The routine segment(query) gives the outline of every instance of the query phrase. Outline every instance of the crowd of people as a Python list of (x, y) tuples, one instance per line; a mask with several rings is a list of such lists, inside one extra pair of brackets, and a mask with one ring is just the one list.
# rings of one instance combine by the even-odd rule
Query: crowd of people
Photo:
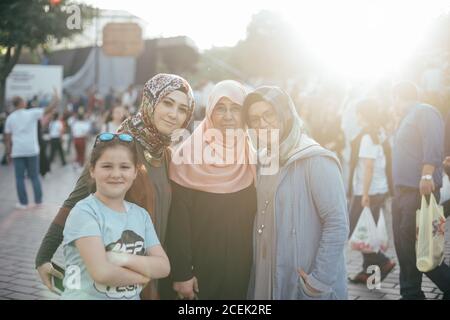
[[(363, 253), (362, 270), (354, 277), (348, 278), (345, 257), (346, 244), (364, 208), (369, 207), (376, 223), (382, 208), (392, 204), (392, 222), (394, 241), (400, 275), (400, 292), (403, 299), (425, 299), (421, 289), (422, 273), (416, 268), (416, 214), (422, 196), (434, 195), (439, 200), (445, 173), (450, 171), (450, 117), (442, 106), (449, 102), (444, 95), (440, 106), (432, 106), (415, 83), (404, 81), (387, 88), (377, 87), (358, 95), (349, 92), (341, 97), (334, 92), (288, 92), (278, 87), (265, 85), (252, 89), (234, 80), (224, 80), (211, 87), (202, 112), (196, 111), (196, 96), (186, 80), (177, 75), (157, 74), (146, 83), (140, 96), (130, 88), (118, 99), (112, 91), (103, 98), (91, 91), (87, 97), (76, 99), (66, 96), (64, 114), (55, 111), (62, 101), (56, 95), (46, 108), (26, 107), (26, 102), (18, 97), (13, 100), (15, 109), (5, 123), (6, 160), (14, 162), (20, 210), (29, 205), (24, 185), (26, 171), (32, 182), (37, 206), (43, 202), (37, 167), (47, 158), (46, 147), (39, 148), (42, 131), (48, 132), (51, 164), (59, 154), (62, 166), (66, 165), (72, 143), (76, 152), (75, 162), (80, 171), (80, 177), (73, 191), (62, 205), (45, 235), (36, 258), (36, 267), (45, 285), (52, 290), (51, 276), (60, 276), (50, 261), (61, 243), (64, 249), (65, 267), (79, 270), (81, 280), (75, 284), (65, 277), (64, 299), (348, 299), (347, 282), (366, 284), (370, 276), (369, 266), (378, 266), (382, 280), (397, 266), (395, 260), (381, 252)], [(443, 299), (450, 299), (450, 269), (445, 261), (426, 275), (443, 291)], [(172, 137), (180, 130), (187, 132), (183, 141), (175, 145)], [(446, 215), (450, 212), (449, 200), (443, 202)], [(269, 172), (265, 169), (275, 163), (278, 168)], [(89, 136), (95, 136), (92, 149), (88, 141)], [(202, 121), (193, 126), (193, 118)]]

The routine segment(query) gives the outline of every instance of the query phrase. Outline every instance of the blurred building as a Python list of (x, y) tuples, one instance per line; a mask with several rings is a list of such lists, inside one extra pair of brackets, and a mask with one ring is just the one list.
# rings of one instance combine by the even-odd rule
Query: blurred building
[[(122, 23), (127, 22), (137, 23), (141, 28), (144, 35), (147, 22), (125, 11), (109, 10), (100, 10), (99, 18), (95, 18), (85, 29), (83, 33), (61, 43), (52, 45), (52, 51), (48, 54), (39, 54), (24, 51), (18, 62), (22, 64), (38, 64), (59, 65), (63, 66), (64, 87), (65, 91), (74, 95), (82, 94), (88, 89), (94, 87), (102, 94), (106, 94), (112, 88), (119, 91), (123, 91), (130, 85), (141, 85), (154, 75), (160, 72), (167, 72), (181, 74), (194, 71), (199, 58), (199, 50), (193, 41), (185, 36), (165, 38), (145, 39), (142, 52), (137, 57), (127, 56), (109, 56), (104, 53), (101, 47), (103, 26), (112, 22)], [(94, 47), (96, 42), (99, 48)]]

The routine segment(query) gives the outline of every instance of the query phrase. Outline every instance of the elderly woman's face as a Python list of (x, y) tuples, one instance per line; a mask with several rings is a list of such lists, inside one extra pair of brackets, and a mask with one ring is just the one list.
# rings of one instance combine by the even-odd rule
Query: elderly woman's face
[(260, 101), (251, 105), (248, 110), (248, 126), (253, 129), (281, 129), (279, 120), (276, 112), (273, 106), (269, 103), (265, 101)]
[[(279, 118), (274, 107), (269, 103), (265, 101), (260, 101), (252, 104), (248, 109), (248, 125), (250, 129), (255, 129), (258, 135), (258, 139), (263, 140), (259, 142), (270, 143), (271, 137), (270, 130), (275, 129), (280, 129), (279, 136), (280, 138), (282, 135), (282, 130)], [(260, 131), (261, 130), (267, 130), (265, 131)]]
[(232, 101), (228, 98), (222, 97), (215, 106), (211, 116), (212, 121), (215, 129), (222, 131), (225, 135), (226, 129), (237, 129), (243, 127), (242, 112), (242, 106)]
[(155, 126), (159, 132), (165, 135), (171, 135), (173, 131), (180, 128), (186, 120), (189, 112), (188, 100), (188, 96), (183, 92), (177, 90), (170, 93), (161, 100), (155, 107), (152, 120)]

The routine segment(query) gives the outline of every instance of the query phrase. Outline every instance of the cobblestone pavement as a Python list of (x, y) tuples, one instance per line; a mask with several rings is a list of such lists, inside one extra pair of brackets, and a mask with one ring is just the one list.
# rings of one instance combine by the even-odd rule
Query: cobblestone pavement
[[(78, 176), (77, 172), (69, 165), (61, 167), (57, 159), (50, 174), (41, 180), (44, 193), (44, 204), (42, 208), (24, 211), (15, 210), (14, 206), (17, 201), (14, 178), (13, 166), (0, 166), (0, 241), (1, 245), (0, 250), (0, 299), (58, 299), (58, 296), (50, 292), (41, 282), (34, 267), (34, 259), (42, 238), (61, 204), (72, 189)], [(381, 289), (370, 290), (364, 285), (349, 284), (349, 298), (360, 300), (395, 300), (400, 298), (399, 291), (399, 270), (398, 265), (394, 270), (381, 284)], [(353, 276), (360, 270), (362, 262), (361, 255), (357, 252), (347, 250), (347, 265), (349, 276)], [(422, 287), (428, 299), (440, 299), (443, 293), (424, 275)], [(448, 263), (450, 255), (450, 248), (449, 223), (446, 224), (447, 236), (446, 260)], [(60, 247), (55, 257), (56, 261), (62, 262), (63, 260)], [(395, 253), (392, 243), (387, 255), (395, 259)], [(28, 196), (33, 199), (31, 185), (27, 182)], [(387, 212), (386, 217), (389, 228), (391, 224), (390, 212)], [(0, 149), (0, 155), (4, 151)]]

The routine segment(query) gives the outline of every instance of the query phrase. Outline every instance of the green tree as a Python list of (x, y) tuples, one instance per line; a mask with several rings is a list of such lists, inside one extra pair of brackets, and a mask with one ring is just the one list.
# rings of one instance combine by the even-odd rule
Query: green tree
[[(0, 111), (3, 109), (6, 79), (17, 62), (23, 49), (26, 48), (33, 50), (40, 46), (44, 46), (49, 42), (54, 40), (58, 41), (72, 36), (83, 31), (83, 25), (93, 18), (95, 11), (92, 7), (85, 5), (79, 4), (70, 0), (2, 0), (0, 4)], [(79, 26), (73, 23), (74, 14), (78, 12), (80, 13)], [(71, 11), (75, 4), (77, 12)]]

